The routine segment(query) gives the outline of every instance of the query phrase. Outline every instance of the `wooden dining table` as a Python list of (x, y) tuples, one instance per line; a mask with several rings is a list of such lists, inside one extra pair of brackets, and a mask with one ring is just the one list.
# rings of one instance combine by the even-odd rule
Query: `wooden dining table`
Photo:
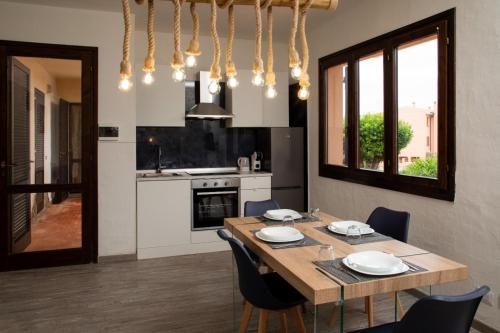
[[(321, 231), (315, 228), (325, 226), (341, 219), (319, 211), (316, 215), (320, 221), (296, 223), (295, 227), (305, 235), (317, 241), (319, 245), (286, 248), (280, 249), (274, 249), (267, 243), (260, 240), (253, 233), (267, 226), (260, 217), (248, 217), (226, 218), (224, 222), (225, 228), (261, 258), (271, 269), (279, 274), (315, 306), (328, 303), (337, 302), (341, 305), (347, 300), (384, 293), (388, 293), (463, 280), (468, 277), (468, 268), (464, 265), (431, 252), (397, 240), (392, 239), (355, 245), (351, 245), (346, 242)], [(318, 271), (314, 263), (317, 259), (320, 244), (328, 244), (333, 246), (335, 257), (344, 257), (355, 252), (374, 250), (391, 253), (409, 263), (426, 269), (420, 272), (383, 277), (354, 283), (346, 283), (340, 279), (334, 279)], [(344, 331), (342, 322), (339, 331)], [(343, 311), (341, 311), (341, 322), (343, 321)], [(280, 221), (275, 223), (280, 226)]]

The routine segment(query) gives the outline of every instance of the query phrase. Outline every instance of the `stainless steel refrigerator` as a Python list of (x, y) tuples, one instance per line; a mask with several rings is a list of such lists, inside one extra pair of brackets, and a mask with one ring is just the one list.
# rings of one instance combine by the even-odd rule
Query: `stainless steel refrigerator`
[(272, 179), (272, 199), (278, 202), (281, 208), (293, 209), (297, 211), (304, 211), (305, 185), (304, 139), (304, 128), (271, 128), (271, 169), (273, 174)]

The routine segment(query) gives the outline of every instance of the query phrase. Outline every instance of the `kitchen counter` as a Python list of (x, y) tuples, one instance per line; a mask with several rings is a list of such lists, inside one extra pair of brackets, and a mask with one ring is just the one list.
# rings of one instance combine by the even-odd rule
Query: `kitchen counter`
[(145, 171), (143, 172), (137, 172), (136, 178), (137, 182), (148, 181), (158, 181), (181, 180), (201, 179), (220, 178), (234, 178), (257, 177), (268, 177), (272, 176), (272, 172), (262, 171), (239, 172), (235, 174), (227, 174), (199, 175), (191, 175), (185, 172), (165, 171), (161, 174), (157, 174), (153, 171)]

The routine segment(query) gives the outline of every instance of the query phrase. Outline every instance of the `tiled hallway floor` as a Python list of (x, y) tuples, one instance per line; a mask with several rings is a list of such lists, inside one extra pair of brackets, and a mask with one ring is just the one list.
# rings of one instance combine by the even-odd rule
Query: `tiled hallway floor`
[(60, 249), (75, 248), (81, 247), (81, 198), (77, 197), (71, 197), (58, 204), (53, 204), (43, 210), (32, 222), (31, 239), (31, 244), (25, 250), (25, 252)]

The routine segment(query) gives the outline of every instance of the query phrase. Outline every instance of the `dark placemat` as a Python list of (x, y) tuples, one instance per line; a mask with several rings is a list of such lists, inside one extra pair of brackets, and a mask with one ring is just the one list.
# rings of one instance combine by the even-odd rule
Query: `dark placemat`
[(351, 245), (358, 245), (368, 243), (384, 241), (392, 240), (393, 238), (384, 235), (376, 232), (368, 235), (363, 235), (359, 238), (354, 238), (339, 234), (333, 233), (325, 226), (314, 228), (330, 236), (345, 242)]
[[(311, 216), (307, 213), (300, 213), (302, 217), (301, 219), (295, 219), (294, 221), (295, 223), (299, 223), (316, 222), (321, 220), (317, 217)], [(279, 225), (283, 222), (282, 221), (269, 219), (263, 216), (258, 216), (254, 218), (256, 218), (262, 223), (266, 225), (267, 226), (274, 226)]]
[[(308, 236), (304, 234), (304, 238), (302, 240), (294, 242), (280, 243), (270, 243), (263, 241), (256, 237), (258, 240), (266, 244), (272, 248), (275, 249), (285, 249), (298, 247), (313, 246), (321, 244), (321, 243)], [(260, 230), (253, 230), (252, 233), (254, 234)]]
[(388, 277), (392, 276), (407, 275), (427, 271), (427, 270), (419, 266), (412, 263), (411, 264), (403, 260), (403, 262), (411, 268), (407, 272), (396, 275), (382, 276), (377, 276), (367, 275), (353, 271), (343, 264), (342, 261), (343, 258), (338, 258), (334, 260), (322, 261), (314, 261), (313, 263), (317, 266), (323, 269), (332, 275), (345, 283), (350, 284), (369, 281)]

